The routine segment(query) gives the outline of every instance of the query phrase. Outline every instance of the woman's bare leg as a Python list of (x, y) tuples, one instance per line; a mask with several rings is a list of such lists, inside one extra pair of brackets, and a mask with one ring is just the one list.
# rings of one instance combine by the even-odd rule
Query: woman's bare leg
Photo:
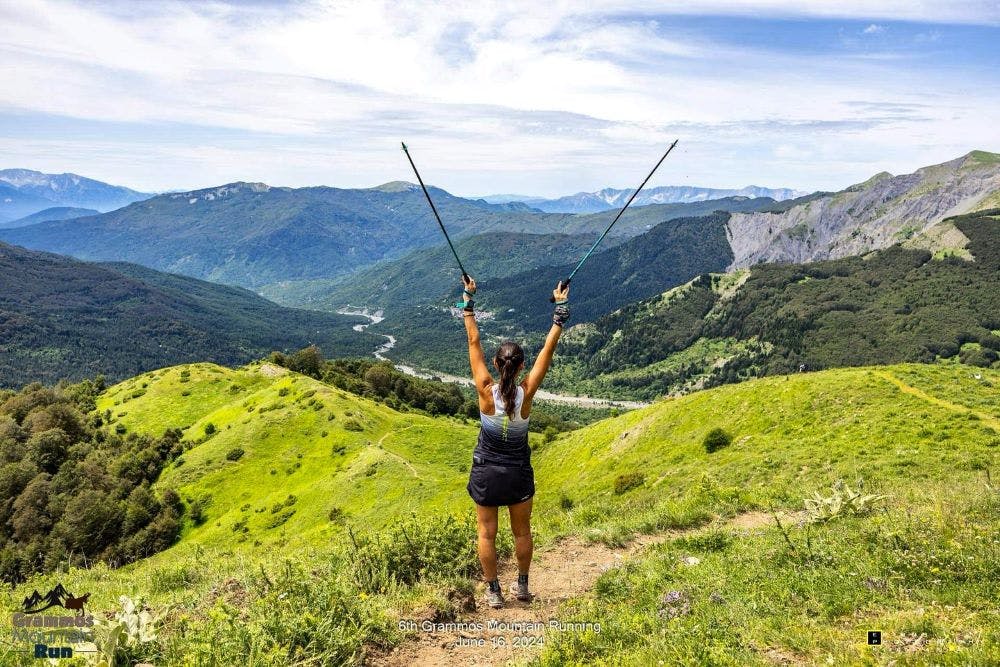
[(498, 528), (498, 507), (481, 506), (476, 504), (477, 513), (478, 539), (477, 545), (479, 557), (483, 571), (485, 581), (489, 582), (497, 579), (497, 558), (495, 542)]
[(530, 499), (521, 503), (509, 506), (511, 526), (515, 541), (515, 550), (519, 574), (526, 575), (529, 571), (533, 553), (533, 542), (530, 523), (533, 499)]

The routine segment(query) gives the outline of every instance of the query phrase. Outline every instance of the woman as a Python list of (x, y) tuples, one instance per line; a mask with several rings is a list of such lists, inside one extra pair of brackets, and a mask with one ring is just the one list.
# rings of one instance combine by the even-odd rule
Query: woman
[(473, 296), (476, 291), (475, 280), (463, 276), (464, 297), (463, 316), (467, 333), (471, 370), (479, 401), (481, 427), (474, 453), (467, 490), (476, 504), (478, 531), (478, 553), (487, 585), (487, 603), (494, 608), (502, 608), (504, 601), (497, 574), (496, 538), (499, 506), (508, 506), (519, 573), (511, 591), (519, 601), (531, 601), (528, 583), (528, 576), (533, 550), (530, 520), (535, 489), (528, 442), (528, 422), (533, 399), (548, 370), (563, 326), (569, 318), (568, 295), (569, 287), (559, 284), (553, 292), (556, 304), (553, 322), (543, 348), (527, 376), (518, 384), (518, 378), (524, 368), (524, 352), (518, 344), (508, 341), (501, 345), (492, 361), (499, 374), (499, 381), (495, 382), (487, 367), (475, 318)]

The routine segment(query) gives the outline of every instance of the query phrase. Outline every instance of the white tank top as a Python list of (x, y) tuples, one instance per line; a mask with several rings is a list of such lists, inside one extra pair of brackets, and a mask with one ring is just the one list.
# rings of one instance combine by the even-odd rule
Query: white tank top
[(495, 406), (494, 414), (490, 415), (480, 412), (482, 426), (490, 436), (499, 437), (503, 440), (512, 440), (524, 438), (527, 434), (529, 419), (522, 418), (522, 409), (524, 397), (524, 390), (522, 386), (517, 386), (516, 393), (514, 414), (513, 418), (508, 418), (498, 384), (494, 384), (492, 390)]

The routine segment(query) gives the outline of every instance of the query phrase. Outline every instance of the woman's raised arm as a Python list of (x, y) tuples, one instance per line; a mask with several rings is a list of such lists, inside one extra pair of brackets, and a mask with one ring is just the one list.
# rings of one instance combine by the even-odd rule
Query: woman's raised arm
[(534, 395), (540, 387), (549, 368), (564, 324), (569, 318), (568, 300), (569, 296), (569, 286), (560, 282), (552, 292), (556, 303), (556, 308), (553, 318), (553, 324), (546, 338), (544, 345), (524, 382), (525, 396), (524, 401), (526, 409), (530, 410), (530, 402)]
[(476, 287), (474, 279), (463, 277), (464, 300), (466, 304), (463, 314), (463, 318), (467, 334), (470, 364), (473, 380), (481, 401), (486, 396), (491, 396), (488, 391), (489, 387), (493, 384), (493, 379), (489, 373), (481, 343), (472, 303), (472, 297), (475, 293)]

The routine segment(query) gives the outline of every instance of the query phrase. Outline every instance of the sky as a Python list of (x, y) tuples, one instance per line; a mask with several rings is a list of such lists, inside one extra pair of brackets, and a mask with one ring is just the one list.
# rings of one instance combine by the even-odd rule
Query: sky
[(649, 185), (789, 187), (804, 191), (837, 190), (882, 171), (905, 173), (979, 149), (1000, 152), (1000, 1), (735, 0), (485, 2), (280, 2), (0, 0), (0, 166), (75, 173), (145, 191), (190, 190), (236, 181), (259, 181), (281, 186), (369, 187), (392, 180), (415, 180), (399, 145), (406, 141), (425, 181), (462, 196), (509, 193), (552, 197), (604, 187), (635, 187), (674, 138), (680, 144)]

